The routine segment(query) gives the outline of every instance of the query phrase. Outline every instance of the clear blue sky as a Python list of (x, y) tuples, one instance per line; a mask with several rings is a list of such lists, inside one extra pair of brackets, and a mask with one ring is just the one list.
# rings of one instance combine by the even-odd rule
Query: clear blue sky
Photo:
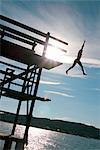
[[(40, 30), (46, 33), (50, 31), (50, 34), (64, 40), (70, 44), (66, 47), (68, 53), (64, 57), (64, 64), (56, 68), (49, 71), (43, 70), (40, 84), (38, 94), (40, 96), (47, 96), (53, 101), (44, 103), (42, 102), (36, 102), (35, 109), (33, 114), (34, 116), (51, 118), (52, 119), (58, 119), (71, 121), (80, 122), (96, 126), (96, 127), (100, 127), (100, 121), (99, 117), (100, 109), (100, 1), (93, 0), (85, 1), (79, 0), (75, 1), (59, 0), (24, 0), (26, 1), (20, 0), (1, 0), (0, 4), (1, 6), (1, 14), (19, 21), (32, 27)], [(68, 77), (65, 73), (66, 69), (71, 65), (76, 55), (81, 46), (81, 45), (84, 40), (86, 40), (86, 44), (84, 48), (83, 56), (82, 60), (86, 73), (87, 71), (87, 76), (83, 76), (79, 66), (77, 66), (70, 71)], [(9, 106), (7, 99), (2, 98), (2, 100), (0, 103), (1, 109), (7, 109), (8, 111), (15, 112), (15, 108), (18, 101), (12, 101)], [(67, 60), (68, 55), (73, 60), (68, 62)], [(23, 104), (22, 113), (25, 109)]]

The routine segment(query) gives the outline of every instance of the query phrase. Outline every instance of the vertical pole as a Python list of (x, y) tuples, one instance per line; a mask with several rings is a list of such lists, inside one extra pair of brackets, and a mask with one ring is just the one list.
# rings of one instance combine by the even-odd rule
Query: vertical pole
[(3, 150), (11, 150), (12, 140), (8, 138), (7, 140), (6, 138), (4, 145)]
[(18, 141), (17, 143), (16, 141), (15, 150), (24, 150), (24, 142), (22, 141)]
[(12, 135), (14, 135), (15, 130), (16, 126), (16, 123), (18, 119), (18, 115), (20, 110), (21, 105), (21, 101), (20, 99), (18, 105), (15, 118), (12, 131), (11, 134)]
[[(16, 123), (18, 119), (18, 115), (20, 110), (22, 100), (19, 100), (18, 106), (17, 109), (15, 118), (12, 131), (11, 134), (12, 135), (14, 135), (15, 130), (16, 126)], [(27, 70), (24, 81), (22, 88), (22, 93), (24, 93), (26, 88), (27, 87), (25, 87), (28, 74), (29, 70), (30, 65), (29, 67), (28, 65)]]
[(50, 35), (49, 31), (47, 34), (45, 43), (43, 52), (42, 56), (45, 56), (47, 48)]
[(6, 72), (5, 73), (4, 78), (1, 85), (0, 86), (0, 99), (2, 95), (2, 91), (5, 83), (6, 77), (7, 79), (8, 68), (6, 68)]
[(28, 117), (29, 109), (29, 100), (27, 100), (27, 115)]
[[(28, 132), (31, 120), (32, 116), (32, 114), (35, 102), (35, 99), (34, 99), (33, 99), (31, 103), (30, 110), (28, 117), (27, 123), (24, 135), (24, 138), (26, 142), (27, 145), (28, 143), (27, 144), (28, 137)], [(37, 80), (34, 91), (34, 98), (35, 98), (37, 94), (39, 83), (42, 71), (42, 68), (40, 68), (38, 74)], [(46, 52), (49, 39), (50, 34), (48, 31), (46, 38), (45, 45), (44, 46), (43, 55), (41, 56), (45, 56)]]

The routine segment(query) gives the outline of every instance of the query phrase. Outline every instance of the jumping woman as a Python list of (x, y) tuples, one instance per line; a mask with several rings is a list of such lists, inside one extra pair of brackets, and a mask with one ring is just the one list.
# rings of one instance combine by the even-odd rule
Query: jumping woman
[(83, 66), (80, 60), (82, 56), (83, 49), (85, 42), (86, 41), (84, 41), (82, 46), (78, 53), (77, 57), (74, 61), (72, 66), (67, 70), (66, 69), (66, 74), (68, 74), (68, 71), (74, 67), (77, 63), (79, 64), (82, 70), (84, 76), (85, 75), (87, 74), (84, 72), (84, 70)]

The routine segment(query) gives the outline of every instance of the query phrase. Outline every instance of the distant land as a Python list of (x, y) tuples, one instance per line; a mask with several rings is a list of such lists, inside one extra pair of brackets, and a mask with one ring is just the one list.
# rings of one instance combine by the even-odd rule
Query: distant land
[[(96, 128), (92, 126), (84, 125), (86, 124), (72, 122), (59, 120), (53, 120), (45, 118), (40, 118), (32, 117), (31, 124), (30, 126), (44, 129), (55, 131), (68, 134), (76, 135), (89, 138), (100, 139), (100, 129)], [(0, 113), (0, 121), (2, 121), (12, 123), (14, 122), (15, 115), (10, 113), (11, 114), (7, 113)], [(26, 123), (26, 116), (24, 115), (20, 115), (18, 119), (18, 122), (17, 123), (21, 125), (25, 125)]]

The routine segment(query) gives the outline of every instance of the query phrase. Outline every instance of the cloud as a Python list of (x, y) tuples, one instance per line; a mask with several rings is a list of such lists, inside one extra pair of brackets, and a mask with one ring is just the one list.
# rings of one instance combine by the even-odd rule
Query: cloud
[(44, 91), (49, 94), (49, 93), (52, 94), (59, 95), (71, 98), (74, 98), (74, 96), (61, 92), (53, 91)]
[(46, 81), (40, 80), (40, 83), (42, 84), (46, 84), (55, 85), (59, 85), (63, 83), (57, 82)]
[(85, 70), (86, 70), (87, 74), (87, 76), (83, 76), (83, 75), (80, 67), (77, 63), (75, 67), (68, 72), (68, 75), (66, 75), (66, 70), (72, 65), (75, 58), (75, 57), (68, 56), (69, 59), (67, 59), (67, 57), (63, 59), (62, 59), (64, 63), (62, 63), (64, 64), (50, 70), (49, 72), (58, 74), (63, 75), (67, 77), (70, 77), (83, 78), (85, 79), (90, 76), (91, 75), (89, 75), (87, 70), (89, 69), (87, 68), (100, 68), (100, 60), (98, 59), (84, 58), (83, 57), (81, 61), (83, 65)]
[(100, 88), (92, 88), (94, 89), (90, 89), (98, 92), (100, 92)]
[[(74, 56), (77, 52), (77, 51), (80, 47), (84, 39), (86, 39), (87, 40), (85, 48), (86, 52), (86, 57), (99, 58), (100, 50), (99, 52), (100, 47), (99, 40), (99, 27), (100, 21), (99, 12), (96, 17), (97, 19), (98, 17), (98, 21), (96, 22), (95, 23), (95, 29), (93, 30), (91, 30), (91, 25), (90, 27), (89, 19), (87, 22), (87, 18), (84, 13), (82, 15), (81, 8), (79, 12), (77, 9), (70, 5), (64, 2), (52, 3), (53, 2), (48, 3), (44, 2), (36, 2), (35, 0), (34, 5), (31, 1), (31, 5), (27, 5), (27, 1), (24, 2), (20, 1), (19, 2), (15, 1), (16, 2), (11, 1), (8, 3), (7, 1), (3, 1), (5, 2), (2, 2), (2, 11), (1, 11), (3, 14), (18, 20), (28, 25), (38, 29), (44, 32), (48, 32), (48, 31), (55, 36), (64, 40), (64, 41), (68, 41), (69, 45), (65, 48), (68, 50), (68, 55)], [(95, 20), (94, 16), (92, 16), (92, 21), (93, 19)], [(91, 8), (91, 5), (87, 7), (89, 7)], [(92, 10), (90, 9), (90, 14)], [(11, 15), (14, 14), (16, 15)], [(93, 23), (94, 25), (94, 20)], [(93, 36), (90, 35), (92, 34)]]
[(86, 76), (83, 76), (83, 74), (78, 73), (80, 74), (69, 74), (68, 77), (81, 78), (86, 79)]
[[(68, 53), (73, 56), (75, 56), (74, 55), (80, 47), (84, 39), (87, 41), (85, 47), (87, 54), (86, 52), (86, 57), (88, 57), (90, 56), (94, 58), (98, 57), (97, 53), (98, 54), (100, 54), (99, 49), (100, 49), (99, 42), (99, 38), (97, 38), (98, 36), (97, 28), (94, 29), (95, 32), (96, 30), (96, 35), (94, 31), (94, 34), (93, 34), (93, 30), (92, 30), (88, 19), (88, 22), (85, 15), (81, 15), (81, 13), (75, 9), (68, 5), (64, 5), (64, 3), (59, 3), (54, 7), (51, 5), (47, 6), (49, 5), (39, 7), (39, 12), (40, 10), (41, 16), (45, 19), (43, 20), (47, 20), (46, 25), (48, 22), (48, 28), (50, 31), (52, 33), (58, 36), (58, 37), (62, 37), (64, 40), (68, 40), (69, 45), (66, 48), (68, 49)], [(92, 15), (92, 20), (95, 19)], [(63, 10), (61, 11), (59, 13), (59, 10)], [(93, 10), (90, 10), (90, 14), (91, 12)], [(94, 36), (90, 36), (92, 35), (90, 34), (95, 35)], [(89, 5), (88, 7), (90, 7)], [(86, 25), (87, 23), (87, 27)], [(91, 18), (90, 19), (91, 21)], [(94, 25), (94, 22), (93, 23)], [(98, 25), (98, 22), (97, 23)]]
[(86, 58), (82, 58), (82, 62), (88, 65), (86, 66), (89, 67), (93, 67), (100, 68), (100, 60), (98, 59)]
[(62, 65), (57, 67), (53, 69), (49, 70), (49, 73), (57, 74), (65, 76), (67, 79), (67, 77), (71, 77), (84, 78), (85, 80), (86, 76), (83, 76), (82, 72), (80, 71), (82, 70), (78, 70), (76, 65), (74, 69), (73, 67), (73, 69), (69, 71), (68, 75), (66, 75), (66, 71), (69, 67), (69, 65), (68, 64), (64, 64)]
[[(28, 66), (24, 64), (17, 61), (12, 60), (8, 58), (0, 56), (0, 62), (1, 60), (0, 64), (1, 62), (0, 66), (1, 64), (1, 69), (4, 70), (6, 70), (7, 65), (6, 64), (2, 64), (3, 62), (6, 63), (10, 64), (14, 66), (21, 67), (19, 68), (26, 69), (27, 67)], [(18, 75), (19, 72), (17, 68), (16, 72)], [(8, 66), (11, 68), (14, 68), (12, 67)], [(21, 70), (20, 69), (20, 71), (21, 71)]]

